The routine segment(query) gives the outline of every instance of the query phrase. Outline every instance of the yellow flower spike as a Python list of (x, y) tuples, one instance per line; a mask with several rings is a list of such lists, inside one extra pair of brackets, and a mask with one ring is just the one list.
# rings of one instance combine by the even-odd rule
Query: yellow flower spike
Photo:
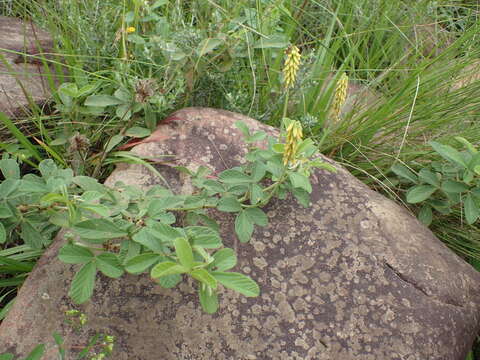
[(285, 166), (289, 165), (296, 165), (295, 160), (296, 153), (299, 145), (302, 140), (303, 132), (301, 123), (298, 121), (293, 121), (287, 126), (286, 133), (287, 131), (286, 138), (286, 142), (284, 150), (283, 158), (283, 162)]
[(136, 31), (135, 27), (129, 27), (126, 29), (126, 33), (134, 33)]
[(335, 90), (333, 102), (331, 108), (331, 116), (334, 121), (340, 121), (340, 112), (346, 100), (347, 95), (348, 83), (349, 80), (347, 74), (343, 73), (337, 83)]
[(291, 45), (286, 51), (287, 58), (285, 62), (283, 70), (284, 80), (284, 85), (286, 89), (290, 88), (295, 82), (300, 64), (301, 56), (300, 52), (297, 46)]

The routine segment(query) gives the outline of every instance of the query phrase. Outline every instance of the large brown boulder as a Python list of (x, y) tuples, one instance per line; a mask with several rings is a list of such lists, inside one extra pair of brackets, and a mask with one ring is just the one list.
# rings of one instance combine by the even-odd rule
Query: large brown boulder
[[(78, 308), (87, 314), (92, 328), (117, 336), (115, 359), (123, 360), (192, 359), (235, 359), (464, 360), (480, 327), (480, 274), (453, 253), (403, 208), (369, 189), (337, 164), (337, 174), (319, 170), (313, 174), (312, 206), (304, 209), (292, 198), (273, 201), (266, 209), (270, 222), (267, 228), (257, 228), (250, 243), (240, 245), (233, 234), (233, 217), (224, 213), (212, 213), (220, 223), (225, 244), (237, 250), (239, 261), (236, 270), (249, 274), (261, 285), (261, 295), (256, 298), (246, 298), (228, 290), (222, 291), (219, 312), (213, 315), (203, 313), (191, 283), (185, 282), (173, 289), (162, 289), (145, 276), (125, 276), (118, 280), (100, 278), (92, 301)], [(193, 168), (206, 164), (217, 172), (241, 163), (247, 148), (233, 122), (241, 119), (252, 129), (262, 129), (274, 135), (276, 131), (249, 118), (225, 111), (201, 108), (190, 108), (176, 112), (166, 124), (160, 126), (155, 140), (134, 147), (134, 153), (157, 158), (165, 154), (175, 155), (176, 163)], [(41, 259), (21, 290), (14, 306), (0, 328), (0, 350), (24, 354), (38, 341), (47, 342), (53, 352), (52, 331), (65, 331), (62, 311), (72, 307), (66, 294), (74, 272), (72, 267), (59, 262), (55, 257), (62, 242), (60, 237)], [(147, 187), (161, 182), (142, 165), (120, 165), (107, 181), (110, 186), (117, 181)], [(177, 191), (189, 192), (189, 180), (166, 163), (157, 168)], [(77, 345), (85, 341), (85, 334), (76, 335), (67, 331), (67, 343)]]
[(50, 89), (47, 80), (45, 70), (40, 57), (48, 53), (52, 53), (53, 45), (53, 41), (49, 33), (29, 22), (25, 22), (19, 19), (10, 17), (0, 16), (0, 111), (5, 113), (10, 116), (16, 116), (29, 106), (29, 102), (25, 92), (30, 96), (32, 101), (36, 103), (41, 103), (48, 99), (50, 95)]

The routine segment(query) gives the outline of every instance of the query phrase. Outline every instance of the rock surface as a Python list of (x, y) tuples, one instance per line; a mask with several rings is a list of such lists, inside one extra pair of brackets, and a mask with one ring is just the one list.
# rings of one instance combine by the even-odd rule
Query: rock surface
[(19, 115), (22, 109), (28, 107), (29, 103), (22, 86), (35, 103), (41, 103), (48, 99), (50, 95), (49, 86), (45, 76), (45, 70), (40, 59), (22, 55), (24, 54), (39, 56), (45, 53), (51, 53), (53, 48), (53, 41), (47, 32), (32, 24), (15, 18), (0, 16), (0, 111), (12, 117)]
[[(214, 214), (221, 225), (225, 245), (236, 249), (240, 261), (235, 270), (247, 273), (261, 285), (261, 295), (257, 298), (246, 298), (230, 291), (222, 291), (219, 313), (213, 315), (203, 314), (191, 284), (185, 282), (173, 289), (163, 289), (153, 284), (148, 277), (125, 276), (118, 280), (102, 278), (98, 281), (92, 301), (78, 308), (87, 314), (91, 328), (117, 336), (115, 359), (124, 360), (216, 359), (405, 360), (464, 360), (480, 325), (480, 274), (455, 255), (404, 209), (369, 189), (337, 164), (339, 171), (335, 174), (320, 170), (313, 175), (312, 207), (304, 209), (291, 198), (273, 201), (266, 209), (270, 222), (268, 227), (256, 229), (251, 243), (239, 244), (233, 234), (233, 217), (228, 214)], [(0, 352), (9, 351), (24, 355), (40, 341), (49, 343), (50, 360), (54, 353), (52, 331), (66, 334), (67, 344), (84, 344), (86, 334), (75, 335), (64, 328), (62, 311), (72, 307), (66, 294), (73, 275), (73, 267), (60, 263), (55, 257), (63, 241), (60, 237), (44, 255), (20, 291), (17, 301), (0, 328)], [(251, 129), (262, 129), (274, 135), (275, 130), (243, 116), (224, 111), (201, 108), (190, 108), (175, 112), (166, 124), (158, 126), (164, 140), (141, 144), (133, 149), (135, 153), (156, 157), (163, 154), (175, 154), (176, 163), (193, 168), (206, 164), (217, 172), (242, 162), (246, 149), (239, 132), (233, 125), (236, 120), (243, 120)], [(107, 181), (111, 185), (118, 181), (147, 187), (161, 181), (142, 166), (125, 164), (118, 167)], [(169, 166), (163, 165), (158, 168), (176, 190), (189, 191), (189, 181)]]

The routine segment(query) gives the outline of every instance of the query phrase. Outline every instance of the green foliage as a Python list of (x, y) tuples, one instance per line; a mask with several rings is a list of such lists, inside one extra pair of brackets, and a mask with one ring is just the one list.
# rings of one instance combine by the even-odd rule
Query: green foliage
[[(69, 293), (74, 302), (83, 303), (93, 296), (96, 276), (99, 271), (110, 278), (120, 278), (125, 271), (134, 274), (148, 273), (161, 286), (170, 288), (179, 283), (184, 275), (190, 276), (198, 282), (200, 302), (206, 312), (214, 312), (218, 306), (218, 284), (247, 296), (257, 296), (260, 290), (257, 284), (247, 276), (230, 271), (237, 262), (234, 251), (223, 246), (218, 226), (206, 211), (211, 208), (235, 214), (235, 233), (241, 242), (249, 241), (256, 226), (268, 226), (268, 216), (260, 209), (275, 197), (283, 198), (290, 191), (306, 205), (311, 188), (309, 177), (312, 168), (320, 167), (335, 171), (333, 167), (317, 158), (309, 160), (317, 155), (317, 149), (310, 139), (300, 140), (290, 161), (284, 165), (284, 144), (262, 132), (250, 133), (243, 124), (238, 123), (249, 142), (267, 139), (267, 148), (250, 147), (246, 164), (213, 175), (208, 168), (200, 167), (195, 174), (185, 168), (178, 169), (189, 173), (196, 190), (190, 195), (177, 195), (167, 188), (157, 185), (145, 191), (131, 186), (120, 185), (112, 190), (85, 176), (75, 176), (70, 169), (59, 169), (52, 160), (43, 160), (38, 166), (40, 175), (27, 174), (21, 178), (17, 162), (7, 157), (0, 161), (0, 169), (6, 179), (0, 183), (0, 210), (3, 242), (21, 241), (33, 249), (41, 249), (49, 245), (54, 234), (61, 228), (68, 229), (66, 236), (69, 240), (59, 251), (59, 259), (68, 264), (79, 264), (80, 268), (73, 279)], [(31, 267), (4, 260), (8, 264), (29, 272)], [(182, 212), (186, 216), (182, 227), (177, 220)], [(286, 129), (291, 120), (285, 119)]]
[(457, 141), (464, 145), (466, 151), (458, 151), (454, 147), (431, 141), (430, 144), (436, 153), (442, 160), (431, 162), (428, 166), (421, 168), (416, 175), (404, 165), (397, 163), (392, 167), (392, 171), (398, 176), (409, 183), (415, 184), (406, 191), (406, 199), (408, 203), (415, 204), (422, 203), (423, 205), (418, 215), (420, 220), (427, 225), (431, 224), (433, 217), (432, 212), (434, 210), (443, 215), (449, 215), (455, 207), (461, 207), (463, 216), (467, 224), (474, 224), (480, 216), (480, 154), (475, 146), (462, 137), (456, 137)]

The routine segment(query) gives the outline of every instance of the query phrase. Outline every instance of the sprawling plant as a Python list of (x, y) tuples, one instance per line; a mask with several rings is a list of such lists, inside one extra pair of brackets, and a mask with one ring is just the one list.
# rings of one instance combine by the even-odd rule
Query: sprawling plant
[(48, 246), (59, 229), (64, 228), (67, 242), (59, 251), (59, 259), (65, 263), (81, 265), (71, 284), (69, 294), (74, 302), (83, 303), (92, 296), (98, 271), (111, 278), (119, 278), (126, 272), (132, 274), (149, 273), (152, 279), (162, 287), (169, 288), (176, 286), (186, 274), (197, 281), (200, 303), (205, 311), (212, 313), (217, 310), (219, 284), (250, 297), (257, 296), (260, 290), (255, 281), (243, 274), (230, 271), (238, 263), (234, 250), (223, 246), (218, 225), (208, 212), (212, 208), (235, 215), (235, 232), (241, 242), (248, 242), (256, 226), (267, 226), (268, 218), (262, 209), (273, 197), (284, 199), (290, 191), (303, 206), (309, 206), (309, 195), (312, 190), (309, 177), (312, 168), (322, 168), (334, 171), (333, 167), (316, 157), (318, 150), (311, 139), (302, 139), (302, 128), (298, 121), (285, 119), (281, 139), (286, 138), (285, 144), (263, 132), (251, 133), (243, 123), (236, 123), (250, 145), (262, 140), (269, 145), (263, 148), (252, 146), (246, 156), (247, 164), (214, 174), (206, 167), (200, 167), (195, 173), (182, 166), (177, 169), (190, 175), (195, 191), (189, 195), (176, 194), (166, 187), (157, 185), (145, 190), (122, 184), (110, 189), (87, 176), (74, 176), (72, 169), (59, 169), (52, 160), (43, 160), (38, 167), (39, 175), (27, 174), (21, 178), (18, 163), (14, 160), (6, 157), (0, 161), (0, 168), (6, 179), (0, 184), (0, 242), (23, 242), (35, 250)]

